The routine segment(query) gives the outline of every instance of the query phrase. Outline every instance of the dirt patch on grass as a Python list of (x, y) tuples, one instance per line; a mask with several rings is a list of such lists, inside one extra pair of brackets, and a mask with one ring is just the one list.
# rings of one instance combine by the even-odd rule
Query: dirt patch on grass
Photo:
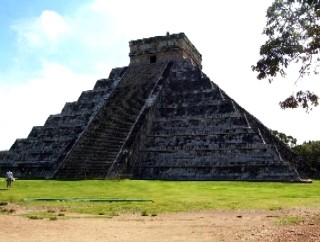
[(320, 241), (320, 210), (287, 210), (265, 211), (261, 210), (247, 211), (214, 211), (159, 214), (129, 214), (111, 217), (105, 216), (90, 216), (75, 214), (71, 214), (52, 209), (45, 211), (40, 211), (40, 215), (33, 217), (25, 215), (34, 213), (28, 209), (9, 204), (1, 207), (7, 209), (10, 213), (2, 212), (0, 216), (0, 235), (1, 241), (13, 242), (46, 241), (50, 242), (57, 241), (77, 242), (82, 241), (158, 241), (181, 241), (185, 242), (202, 241), (223, 241), (227, 242), (234, 241)]

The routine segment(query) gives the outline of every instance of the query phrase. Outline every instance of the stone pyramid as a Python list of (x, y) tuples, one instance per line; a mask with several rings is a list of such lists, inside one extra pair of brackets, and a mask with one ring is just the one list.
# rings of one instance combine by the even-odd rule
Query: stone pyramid
[(17, 139), (8, 152), (0, 152), (0, 168), (2, 173), (9, 169), (13, 171), (17, 177), (25, 178), (30, 177), (64, 179), (105, 179), (120, 178), (176, 180), (241, 180), (272, 181), (301, 181), (307, 168), (306, 164), (298, 159), (288, 147), (271, 134), (270, 130), (251, 114), (241, 107), (201, 71), (201, 55), (184, 33), (168, 35), (130, 41), (130, 64), (126, 67), (113, 69), (108, 78), (97, 81), (93, 90), (83, 92), (76, 102), (67, 103), (60, 113), (49, 117), (43, 126), (34, 127), (26, 139)]

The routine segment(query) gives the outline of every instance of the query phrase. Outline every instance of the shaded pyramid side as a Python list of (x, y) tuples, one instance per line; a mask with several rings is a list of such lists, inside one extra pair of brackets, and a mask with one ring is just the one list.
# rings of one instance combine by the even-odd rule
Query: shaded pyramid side
[(152, 64), (130, 65), (119, 83), (108, 100), (103, 105), (88, 127), (70, 151), (64, 161), (57, 170), (54, 177), (60, 179), (65, 179), (106, 178), (113, 165), (121, 156), (128, 142), (134, 138), (136, 130), (139, 130), (140, 125), (143, 121), (147, 107), (153, 92), (157, 87), (168, 64)]
[(111, 95), (127, 68), (114, 68), (111, 72), (108, 79), (104, 79), (97, 81), (93, 90), (83, 91), (78, 100), (74, 102), (66, 103), (60, 114), (52, 115), (48, 118), (43, 126), (39, 126), (33, 127), (27, 138), (23, 139), (17, 139), (8, 152), (0, 152), (0, 169), (4, 172), (9, 169), (14, 172), (15, 176), (20, 177), (39, 177), (48, 178), (52, 177), (54, 171), (64, 159), (65, 156), (88, 125), (92, 119), (101, 107), (104, 102)]
[(268, 130), (255, 118), (241, 107), (216, 85), (196, 66), (189, 61), (174, 63), (169, 75), (153, 108), (148, 120), (145, 124), (133, 147), (129, 151), (130, 155), (121, 168), (132, 174), (132, 178), (139, 179), (193, 180), (265, 180), (288, 181), (299, 181), (300, 179), (294, 155), (288, 147), (279, 144)]

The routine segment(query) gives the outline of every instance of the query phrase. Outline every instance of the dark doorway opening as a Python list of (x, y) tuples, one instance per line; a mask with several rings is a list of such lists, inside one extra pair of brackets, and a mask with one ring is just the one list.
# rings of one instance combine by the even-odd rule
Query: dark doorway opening
[(150, 55), (150, 63), (156, 63), (157, 58), (156, 55), (152, 55), (151, 57)]

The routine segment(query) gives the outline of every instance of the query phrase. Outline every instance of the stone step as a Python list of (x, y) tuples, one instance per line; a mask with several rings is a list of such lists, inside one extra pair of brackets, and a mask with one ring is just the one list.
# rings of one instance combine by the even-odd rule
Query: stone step
[(71, 137), (75, 137), (81, 132), (84, 130), (84, 126), (66, 126), (52, 127), (38, 126), (34, 126), (28, 136), (28, 138), (47, 139), (51, 140), (50, 139), (51, 136), (53, 140), (58, 139), (62, 139)]
[(279, 162), (280, 160), (279, 155), (275, 153), (270, 152), (258, 152), (257, 149), (254, 153), (244, 151), (240, 151), (236, 154), (228, 152), (224, 152), (220, 150), (216, 152), (201, 152), (193, 151), (180, 151), (175, 153), (163, 152), (141, 152), (139, 158), (141, 161), (141, 166), (150, 162), (154, 164), (154, 162), (158, 164), (162, 163), (175, 162), (195, 163), (199, 162), (200, 163), (204, 163), (208, 164), (208, 162), (213, 162), (214, 164), (218, 164), (226, 162), (242, 162), (251, 161), (258, 161), (263, 163), (268, 161)]
[(243, 114), (238, 112), (236, 112), (226, 115), (222, 114), (213, 116), (211, 115), (207, 116), (201, 115), (186, 117), (180, 118), (182, 117), (169, 117), (171, 118), (164, 117), (160, 117), (158, 113), (156, 116), (157, 118), (154, 120), (152, 120), (152, 124), (158, 123), (164, 125), (168, 124), (168, 126), (175, 123), (180, 125), (180, 122), (190, 122), (191, 126), (193, 121), (197, 123), (195, 124), (202, 123), (208, 125), (213, 122), (223, 123), (226, 122), (226, 123), (231, 120), (234, 122), (238, 122), (234, 120), (241, 120), (244, 118)]
[(195, 118), (191, 117), (187, 118), (162, 119), (157, 119), (152, 122), (152, 127), (155, 129), (167, 129), (178, 128), (182, 127), (186, 129), (200, 128), (213, 129), (217, 128), (218, 127), (225, 127), (229, 128), (231, 127), (236, 128), (243, 127), (247, 127), (249, 126), (247, 120), (242, 116), (238, 116), (234, 117), (228, 117), (206, 118), (207, 117), (199, 118)]
[(35, 162), (41, 165), (41, 162), (43, 162), (47, 161), (55, 163), (56, 161), (60, 156), (60, 152), (48, 151), (38, 152), (26, 151), (28, 152), (23, 152), (19, 153), (11, 152), (10, 155), (10, 160), (16, 162), (31, 162), (29, 163)]
[(101, 79), (96, 82), (94, 87), (93, 90), (102, 90), (106, 91), (110, 93), (112, 89), (111, 87), (114, 80), (110, 79)]
[(83, 91), (80, 96), (77, 102), (80, 104), (95, 103), (101, 102), (106, 94), (107, 94), (107, 90), (90, 90), (86, 91)]
[(49, 127), (66, 126), (85, 126), (88, 122), (91, 116), (91, 114), (77, 115), (64, 115), (58, 114), (56, 115), (50, 115), (46, 121), (44, 125), (45, 126)]
[(161, 117), (179, 117), (202, 116), (213, 116), (217, 114), (228, 114), (232, 113), (236, 111), (234, 108), (233, 104), (229, 101), (222, 101), (221, 103), (216, 105), (200, 106), (194, 106), (190, 105), (186, 107), (180, 107), (168, 108), (170, 107), (157, 108), (157, 111)]
[(188, 168), (180, 167), (170, 169), (158, 168), (147, 168), (149, 167), (136, 168), (133, 175), (133, 179), (149, 179), (172, 180), (234, 180), (269, 181), (288, 181), (296, 179), (296, 173), (288, 166), (284, 164), (280, 164), (272, 166), (266, 165), (257, 166), (253, 164), (252, 166), (245, 166), (241, 165), (228, 167), (229, 166), (213, 167), (186, 167)]
[(214, 89), (210, 88), (212, 89), (202, 90), (193, 90), (192, 92), (183, 90), (173, 92), (171, 91), (164, 91), (162, 95), (160, 96), (161, 102), (170, 103), (178, 103), (186, 101), (188, 101), (191, 103), (201, 100), (221, 100), (222, 98), (221, 94), (220, 89)]
[(203, 99), (201, 100), (195, 100), (191, 102), (192, 101), (186, 100), (180, 100), (177, 102), (174, 101), (170, 102), (170, 100), (169, 100), (162, 102), (159, 104), (157, 106), (158, 109), (165, 108), (173, 108), (177, 109), (182, 108), (188, 108), (186, 107), (193, 108), (208, 108), (208, 106), (219, 106), (227, 101), (219, 99)]
[(269, 165), (270, 167), (275, 166), (281, 164), (280, 160), (277, 160), (272, 157), (268, 158), (269, 157), (264, 157), (260, 159), (254, 159), (250, 157), (246, 160), (239, 159), (235, 158), (228, 160), (210, 160), (206, 161), (190, 160), (149, 160), (141, 162), (136, 165), (137, 168), (143, 167), (150, 168), (176, 168), (180, 167), (182, 168), (211, 167), (223, 167), (248, 166), (264, 166)]
[(109, 93), (110, 93), (113, 88), (118, 84), (118, 82), (121, 78), (127, 69), (127, 67), (123, 67), (121, 68), (116, 68), (112, 69), (108, 78), (106, 79), (102, 79), (97, 81), (93, 89), (94, 90), (106, 90), (108, 94)]
[(130, 126), (132, 125), (128, 124), (114, 123), (113, 123), (110, 123), (105, 126), (106, 128), (106, 129), (119, 132), (128, 132), (130, 130)]
[(202, 136), (227, 135), (256, 134), (256, 133), (253, 129), (246, 127), (236, 127), (228, 129), (225, 127), (217, 127), (213, 128), (207, 127), (208, 128), (195, 127), (188, 129), (182, 127), (180, 128), (168, 128), (166, 127), (161, 130), (159, 129), (152, 129), (150, 133), (149, 134), (150, 137), (157, 137), (180, 136), (193, 136), (191, 137)]
[[(235, 144), (240, 143), (238, 144), (245, 143), (249, 144), (256, 143), (263, 143), (261, 137), (257, 134), (253, 132), (247, 132), (221, 133), (217, 133), (211, 134), (207, 132), (205, 134), (201, 135), (189, 134), (191, 135), (150, 135), (146, 136), (146, 147), (157, 146), (161, 146), (165, 145), (169, 146), (192, 145), (197, 145), (218, 144), (216, 145), (225, 144)], [(209, 131), (211, 130), (204, 130)]]
[(46, 144), (40, 143), (42, 144), (37, 143), (33, 143), (28, 145), (25, 144), (21, 145), (22, 144), (15, 143), (10, 151), (11, 152), (22, 155), (23, 154), (42, 154), (46, 153), (55, 154), (62, 153), (65, 149), (67, 144), (57, 143), (50, 144)]
[(174, 146), (176, 145), (148, 146), (146, 143), (142, 151), (145, 152), (149, 151), (147, 152), (153, 151), (151, 152), (177, 151), (182, 150), (191, 151), (200, 151), (207, 152), (211, 151), (213, 152), (224, 151), (229, 152), (232, 150), (235, 154), (237, 150), (238, 151), (243, 150), (247, 150), (251, 152), (251, 150), (259, 150), (259, 152), (266, 151), (274, 148), (273, 145), (260, 143), (255, 143), (251, 144), (245, 143), (220, 143), (214, 144), (216, 143), (209, 143), (211, 144), (203, 145), (193, 145), (187, 144), (189, 145), (184, 145)]
[[(178, 93), (182, 91), (191, 91), (198, 90), (202, 91), (203, 90), (207, 90), (212, 88), (210, 81), (206, 79), (197, 79), (197, 77), (196, 76), (194, 80), (191, 75), (188, 80), (187, 82), (185, 78), (173, 79), (173, 77), (170, 81), (166, 86), (167, 89)], [(185, 74), (188, 75), (188, 73)]]
[(74, 102), (67, 102), (62, 110), (61, 114), (64, 115), (85, 115), (92, 114), (92, 112), (96, 106), (96, 102), (80, 103), (76, 101)]

